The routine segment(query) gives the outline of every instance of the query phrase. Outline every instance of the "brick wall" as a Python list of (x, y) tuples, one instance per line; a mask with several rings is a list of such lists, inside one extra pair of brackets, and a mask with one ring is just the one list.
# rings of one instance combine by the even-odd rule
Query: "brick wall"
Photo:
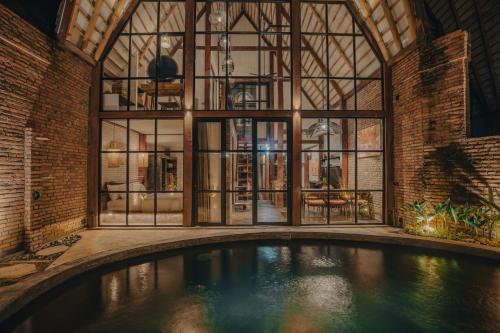
[(394, 161), (396, 222), (403, 223), (409, 220), (407, 213), (403, 210), (403, 206), (416, 200), (425, 199), (431, 202), (439, 201), (449, 197), (459, 202), (474, 201), (475, 194), (484, 194), (488, 186), (500, 188), (500, 137), (467, 138), (468, 70), (467, 66), (470, 59), (469, 35), (462, 31), (456, 31), (410, 52), (393, 66)]
[[(0, 217), (0, 253), (22, 248), (24, 239), (26, 248), (32, 250), (49, 241), (81, 228), (85, 225), (86, 207), (86, 167), (88, 116), (88, 102), (91, 67), (75, 55), (59, 47), (50, 39), (0, 4)], [(37, 201), (32, 200), (32, 191), (39, 191), (42, 197)]]

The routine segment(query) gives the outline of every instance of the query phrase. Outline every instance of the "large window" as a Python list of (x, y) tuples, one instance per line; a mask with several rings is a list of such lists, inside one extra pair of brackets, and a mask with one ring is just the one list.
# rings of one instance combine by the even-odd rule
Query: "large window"
[[(138, 1), (121, 32), (103, 53), (101, 105), (99, 117), (101, 131), (99, 195), (100, 225), (123, 226), (179, 225), (183, 224), (246, 225), (264, 223), (285, 224), (300, 215), (302, 224), (383, 223), (385, 188), (385, 152), (384, 67), (380, 54), (365, 35), (351, 9), (352, 3), (339, 1), (241, 0), (195, 1), (187, 6), (183, 0)], [(192, 195), (183, 208), (183, 178)], [(188, 142), (192, 136), (192, 145), (183, 147), (184, 125)], [(301, 191), (293, 181), (299, 178), (301, 172)], [(291, 214), (299, 206), (303, 214)], [(291, 158), (298, 156), (300, 146), (300, 161)], [(291, 62), (298, 57), (300, 64)]]
[(291, 79), (290, 32), (290, 5), (288, 1), (201, 1), (196, 3), (195, 101), (195, 109), (200, 110), (291, 110)]
[(183, 119), (132, 119), (126, 120), (108, 119), (101, 122), (100, 191), (100, 225), (109, 226), (137, 225), (142, 226), (165, 225), (181, 225), (183, 210)]
[(302, 124), (302, 224), (311, 224), (382, 223), (384, 185), (383, 123), (381, 119), (363, 118), (304, 118)]
[(362, 110), (379, 111), (383, 110), (382, 77), (381, 63), (376, 55), (345, 4), (332, 2), (301, 2), (301, 60), (302, 110)]
[(161, 110), (175, 110), (183, 108), (184, 87), (183, 82), (184, 74), (183, 56), (185, 21), (185, 8), (183, 1), (143, 1), (138, 6), (106, 57), (103, 64), (102, 97), (102, 111), (138, 111)]

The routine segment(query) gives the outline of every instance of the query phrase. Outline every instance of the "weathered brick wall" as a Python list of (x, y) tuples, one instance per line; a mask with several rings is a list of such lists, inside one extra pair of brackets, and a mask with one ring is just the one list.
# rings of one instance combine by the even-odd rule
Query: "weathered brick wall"
[(457, 31), (436, 40), (429, 45), (417, 48), (409, 53), (393, 66), (394, 161), (396, 222), (403, 223), (410, 218), (403, 209), (404, 205), (421, 199), (435, 202), (451, 197), (456, 201), (474, 201), (474, 194), (484, 194), (488, 187), (500, 188), (500, 137), (467, 138), (468, 73), (469, 49), (469, 35), (462, 31)]
[[(58, 47), (55, 42), (44, 35), (0, 4), (0, 232), (0, 253), (23, 247), (23, 236), (28, 249), (35, 249), (44, 243), (83, 227), (85, 223), (86, 209), (86, 168), (88, 113), (88, 102), (91, 67), (73, 54)], [(31, 191), (39, 191), (42, 195), (40, 201), (32, 201)], [(25, 201), (25, 187), (27, 191)]]

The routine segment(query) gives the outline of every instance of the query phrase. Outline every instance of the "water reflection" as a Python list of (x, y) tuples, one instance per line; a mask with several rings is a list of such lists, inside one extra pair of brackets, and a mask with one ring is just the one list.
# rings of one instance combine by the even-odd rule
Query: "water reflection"
[(187, 250), (180, 255), (159, 257), (91, 274), (66, 286), (30, 309), (27, 314), (18, 318), (19, 324), (13, 332), (183, 332), (313, 332), (422, 331), (437, 332), (458, 330), (463, 331), (476, 326), (480, 330), (495, 331), (500, 319), (500, 269), (498, 265), (468, 258), (440, 257), (412, 253), (402, 248), (376, 248), (318, 243), (294, 242), (265, 245), (244, 244)]

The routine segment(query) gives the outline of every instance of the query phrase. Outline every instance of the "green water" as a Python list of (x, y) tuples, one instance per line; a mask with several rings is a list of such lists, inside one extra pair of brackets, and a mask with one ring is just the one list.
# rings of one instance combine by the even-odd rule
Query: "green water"
[(398, 247), (364, 246), (343, 243), (309, 242), (292, 241), (284, 243), (245, 243), (196, 248), (167, 255), (150, 257), (88, 274), (53, 291), (0, 328), (1, 332), (178, 332), (440, 332), (500, 332), (500, 264), (474, 258), (430, 253)]

